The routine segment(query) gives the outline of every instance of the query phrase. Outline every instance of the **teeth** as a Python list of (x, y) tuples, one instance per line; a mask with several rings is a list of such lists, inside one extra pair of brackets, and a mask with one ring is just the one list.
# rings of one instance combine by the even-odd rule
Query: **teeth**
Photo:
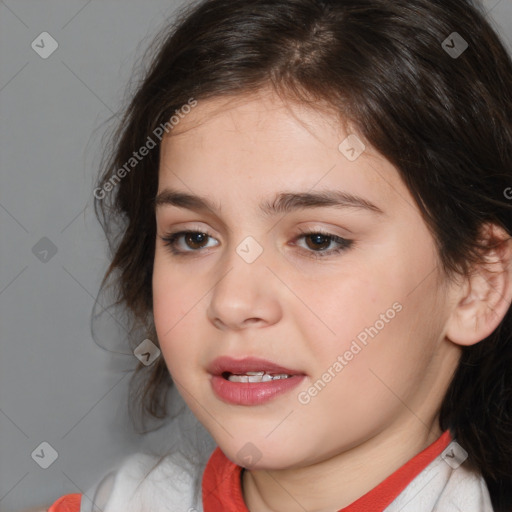
[(244, 375), (238, 375), (230, 374), (227, 379), (232, 382), (251, 383), (270, 382), (268, 381), (276, 380), (285, 379), (290, 377), (290, 375), (285, 374), (271, 375), (262, 371), (258, 372), (248, 372)]

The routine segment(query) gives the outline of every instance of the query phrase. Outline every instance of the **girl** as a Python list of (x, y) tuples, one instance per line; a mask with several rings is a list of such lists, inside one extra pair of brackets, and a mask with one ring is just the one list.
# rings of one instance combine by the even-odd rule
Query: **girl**
[(119, 301), (146, 330), (141, 362), (136, 373), (145, 383), (137, 386), (145, 413), (165, 419), (167, 391), (171, 383), (218, 445), (201, 463), (175, 449), (157, 461), (137, 453), (89, 492), (62, 497), (49, 510), (260, 512), (318, 511), (503, 512), (512, 510), (512, 243), (512, 61), (477, 5), (462, 0), (205, 0), (184, 12), (175, 26), (156, 41), (159, 50), (128, 108), (95, 195), (101, 219), (107, 230), (124, 222), (106, 279), (119, 287)]

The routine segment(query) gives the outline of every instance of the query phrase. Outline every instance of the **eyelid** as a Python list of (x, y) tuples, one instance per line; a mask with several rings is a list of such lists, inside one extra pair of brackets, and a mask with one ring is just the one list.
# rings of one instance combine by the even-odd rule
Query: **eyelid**
[[(301, 252), (307, 257), (317, 260), (323, 258), (334, 257), (350, 249), (354, 244), (354, 240), (339, 236), (323, 228), (315, 228), (303, 229), (299, 228), (299, 235), (294, 237), (292, 245), (297, 247), (297, 240), (304, 239), (309, 236), (318, 235), (330, 239), (330, 244), (333, 243), (337, 244), (337, 248), (326, 250), (317, 251), (300, 248)], [(181, 229), (177, 228), (164, 236), (159, 237), (172, 255), (179, 257), (192, 257), (199, 256), (209, 248), (189, 249), (176, 249), (176, 244), (177, 240), (188, 234), (200, 234), (205, 235), (209, 239), (217, 240), (208, 230), (191, 228), (187, 229)]]
[(308, 253), (315, 259), (332, 256), (335, 256), (353, 247), (355, 240), (344, 237), (331, 232), (330, 230), (322, 228), (310, 228), (303, 230), (299, 228), (300, 235), (295, 237), (294, 241), (305, 238), (312, 235), (320, 235), (331, 239), (331, 242), (338, 244), (338, 248), (325, 251), (304, 250)]

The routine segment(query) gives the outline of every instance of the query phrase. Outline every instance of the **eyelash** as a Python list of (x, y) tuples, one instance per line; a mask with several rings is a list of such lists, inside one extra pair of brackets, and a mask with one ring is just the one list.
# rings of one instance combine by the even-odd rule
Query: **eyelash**
[[(335, 255), (343, 252), (349, 249), (353, 244), (353, 240), (342, 238), (319, 229), (316, 230), (308, 231), (299, 230), (301, 234), (294, 240), (298, 240), (313, 235), (319, 235), (330, 239), (331, 241), (339, 244), (339, 248), (326, 251), (319, 251), (305, 250), (311, 254), (313, 258), (322, 258)], [(170, 233), (163, 237), (160, 237), (164, 244), (174, 256), (187, 256), (187, 253), (197, 253), (201, 249), (195, 250), (182, 251), (176, 249), (176, 243), (179, 238), (184, 235), (195, 234), (200, 234), (205, 235), (209, 238), (215, 238), (205, 231), (201, 231), (192, 230), (188, 231), (181, 231)]]

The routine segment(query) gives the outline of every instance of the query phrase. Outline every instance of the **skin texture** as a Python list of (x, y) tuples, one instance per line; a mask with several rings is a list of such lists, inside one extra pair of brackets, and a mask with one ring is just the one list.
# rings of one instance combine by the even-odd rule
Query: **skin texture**
[[(256, 446), (262, 457), (243, 477), (243, 494), (250, 511), (338, 510), (366, 493), (440, 436), (438, 410), (464, 346), (480, 341), (497, 326), (510, 302), (510, 286), (493, 283), (502, 293), (489, 314), (489, 305), (476, 301), (489, 282), (484, 278), (475, 282), (476, 292), (466, 281), (450, 282), (442, 275), (434, 243), (416, 205), (394, 167), (368, 145), (362, 155), (352, 163), (337, 147), (349, 134), (334, 117), (283, 101), (264, 89), (255, 95), (202, 101), (163, 141), (159, 174), (159, 193), (168, 188), (209, 198), (222, 206), (220, 211), (199, 212), (163, 204), (156, 209), (157, 233), (153, 280), (154, 317), (163, 357), (185, 401), (231, 460), (242, 465), (237, 453), (248, 441)], [(212, 391), (207, 365), (220, 355), (261, 357), (307, 374), (303, 385), (260, 406), (235, 406), (220, 401)], [(258, 204), (280, 192), (312, 192), (338, 190), (358, 195), (380, 207), (382, 216), (361, 209), (328, 207), (300, 210), (267, 218), (258, 211)], [(402, 308), (307, 405), (299, 402), (298, 394), (314, 384), (346, 352), (357, 335), (374, 324), (397, 302)], [(339, 247), (334, 241), (321, 244), (299, 232), (321, 230), (354, 242), (346, 251), (314, 259), (315, 253)], [(173, 231), (199, 230), (212, 236), (200, 242), (181, 236), (176, 248), (187, 252), (185, 256), (174, 256), (161, 238)], [(247, 236), (252, 236), (264, 251), (249, 265), (235, 250)]]

